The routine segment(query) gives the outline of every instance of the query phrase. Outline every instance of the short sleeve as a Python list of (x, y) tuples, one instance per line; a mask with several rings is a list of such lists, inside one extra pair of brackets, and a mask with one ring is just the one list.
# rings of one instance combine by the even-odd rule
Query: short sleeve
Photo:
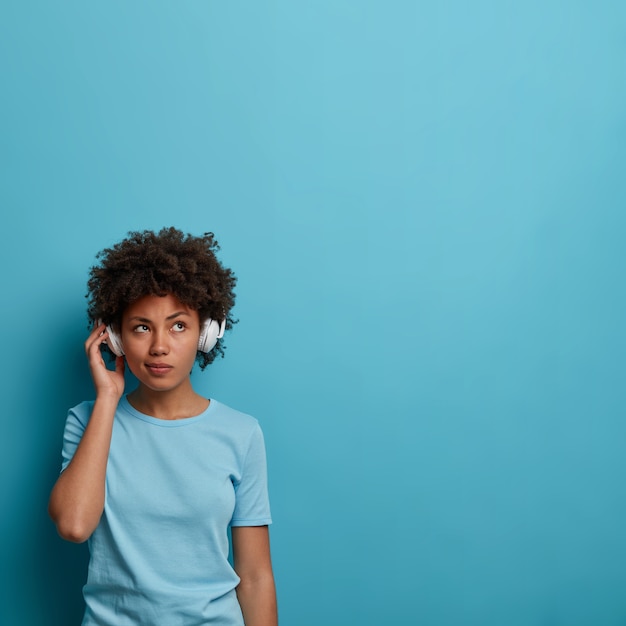
[(91, 413), (93, 402), (84, 402), (69, 410), (64, 429), (62, 453), (62, 463), (61, 472), (66, 469), (73, 457), (77, 447), (82, 437)]
[(231, 522), (231, 526), (259, 526), (271, 524), (271, 518), (268, 493), (266, 457), (264, 438), (260, 427), (257, 422), (252, 433), (241, 471), (241, 479), (234, 485), (236, 499), (234, 512)]

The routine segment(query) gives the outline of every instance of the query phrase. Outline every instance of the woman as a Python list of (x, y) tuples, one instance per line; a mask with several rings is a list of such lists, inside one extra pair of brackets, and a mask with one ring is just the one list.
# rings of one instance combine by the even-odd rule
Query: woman
[[(49, 512), (62, 538), (75, 542), (89, 540), (90, 556), (88, 579), (83, 591), (86, 603), (83, 626), (149, 625), (154, 626), (276, 626), (277, 612), (268, 533), (270, 518), (263, 437), (256, 419), (195, 393), (189, 374), (196, 359), (202, 369), (223, 352), (223, 332), (231, 328), (236, 276), (215, 257), (219, 246), (211, 233), (196, 238), (169, 227), (157, 233), (150, 231), (130, 233), (127, 239), (98, 254), (99, 264), (91, 269), (88, 285), (89, 315), (95, 326), (84, 344), (95, 388), (95, 399), (70, 409), (64, 435), (62, 472), (50, 495)], [(137, 380), (137, 387), (125, 396), (124, 370), (126, 364)], [(101, 347), (116, 354), (114, 371), (105, 367)], [(229, 530), (232, 538), (233, 567), (229, 562)]]

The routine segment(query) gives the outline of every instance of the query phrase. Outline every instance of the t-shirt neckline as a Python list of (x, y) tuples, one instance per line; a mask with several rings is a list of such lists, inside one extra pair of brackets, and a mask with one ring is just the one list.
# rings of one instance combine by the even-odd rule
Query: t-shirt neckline
[(209, 402), (209, 406), (200, 414), (190, 417), (170, 420), (157, 418), (153, 416), (143, 413), (132, 406), (128, 400), (126, 393), (120, 400), (118, 407), (135, 418), (153, 425), (168, 428), (174, 428), (186, 426), (194, 424), (206, 418), (213, 410), (214, 405), (216, 402), (213, 398), (208, 398)]

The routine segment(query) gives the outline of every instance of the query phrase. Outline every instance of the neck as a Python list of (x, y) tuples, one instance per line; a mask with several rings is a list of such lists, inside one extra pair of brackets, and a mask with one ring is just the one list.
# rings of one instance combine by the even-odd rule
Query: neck
[(209, 406), (209, 401), (195, 392), (190, 382), (186, 385), (182, 385), (173, 390), (163, 391), (155, 391), (140, 384), (136, 389), (127, 396), (128, 400), (133, 408), (147, 415), (164, 420), (173, 420), (193, 417), (202, 413)]

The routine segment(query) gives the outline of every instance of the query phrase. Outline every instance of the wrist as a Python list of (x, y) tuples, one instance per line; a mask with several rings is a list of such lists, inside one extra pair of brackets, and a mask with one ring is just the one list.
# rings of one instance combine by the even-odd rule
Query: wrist
[(116, 391), (112, 390), (97, 390), (96, 395), (95, 403), (100, 407), (105, 408), (111, 408), (115, 409), (122, 395)]

